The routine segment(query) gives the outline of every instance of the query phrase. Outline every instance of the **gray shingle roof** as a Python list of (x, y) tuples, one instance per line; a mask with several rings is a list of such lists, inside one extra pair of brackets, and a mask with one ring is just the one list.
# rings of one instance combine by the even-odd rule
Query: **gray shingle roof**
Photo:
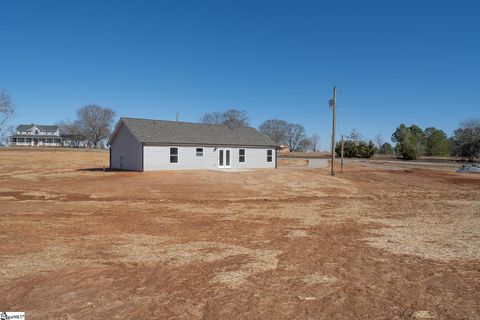
[(65, 138), (55, 135), (33, 135), (17, 134), (13, 134), (15, 135), (11, 135), (10, 138), (22, 138), (41, 139), (58, 139), (65, 140)]
[[(50, 131), (52, 132), (57, 130), (58, 128), (58, 126), (54, 125), (36, 125), (36, 126), (39, 130), (44, 131)], [(35, 126), (35, 124), (27, 124), (29, 125), (24, 124), (20, 124), (17, 128), (18, 131), (26, 131), (30, 129)]]
[[(159, 144), (179, 145), (196, 144), (226, 146), (246, 146), (269, 147), (278, 147), (270, 138), (251, 127), (240, 127), (232, 129), (226, 126), (172, 121), (142, 119), (128, 118), (121, 118), (118, 123), (123, 122), (139, 142), (152, 145)], [(114, 138), (115, 131), (109, 142)]]

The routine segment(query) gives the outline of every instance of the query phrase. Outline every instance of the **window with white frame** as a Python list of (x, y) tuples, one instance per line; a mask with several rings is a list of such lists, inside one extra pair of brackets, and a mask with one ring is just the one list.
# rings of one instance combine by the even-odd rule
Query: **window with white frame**
[(199, 157), (203, 157), (203, 148), (196, 148), (196, 156)]
[(271, 150), (267, 150), (267, 162), (272, 162), (273, 156), (273, 151)]
[(239, 162), (245, 162), (245, 149), (239, 149)]
[(178, 163), (178, 148), (174, 147), (170, 148), (170, 163)]

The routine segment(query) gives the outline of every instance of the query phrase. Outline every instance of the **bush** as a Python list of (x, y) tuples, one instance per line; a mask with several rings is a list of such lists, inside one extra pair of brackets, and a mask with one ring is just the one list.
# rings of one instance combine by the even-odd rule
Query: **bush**
[(402, 144), (396, 146), (396, 151), (403, 159), (408, 160), (413, 160), (418, 159), (420, 155), (419, 154), (417, 149), (413, 143), (402, 143)]
[[(354, 157), (363, 158), (368, 158), (372, 157), (375, 151), (375, 147), (372, 141), (367, 142), (363, 141), (359, 141), (345, 140), (344, 143), (344, 156), (350, 158)], [(337, 142), (335, 150), (337, 156), (341, 156), (341, 142)]]
[(370, 158), (374, 155), (375, 151), (375, 147), (372, 141), (367, 142), (361, 141), (358, 144), (357, 153), (357, 157), (364, 158)]

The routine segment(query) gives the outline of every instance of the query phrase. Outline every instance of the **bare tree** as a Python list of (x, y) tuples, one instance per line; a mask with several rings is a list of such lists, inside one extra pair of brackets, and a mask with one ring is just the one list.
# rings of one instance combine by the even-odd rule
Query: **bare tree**
[(200, 122), (206, 124), (210, 124), (223, 125), (224, 118), (222, 112), (215, 112), (211, 113), (207, 113), (202, 116), (200, 120)]
[(77, 111), (77, 120), (75, 121), (75, 125), (83, 136), (95, 147), (99, 146), (99, 142), (109, 137), (115, 116), (115, 112), (109, 108), (103, 108), (97, 105), (87, 105)]
[(247, 127), (249, 126), (248, 117), (246, 111), (241, 111), (234, 109), (229, 109), (223, 113), (224, 119), (224, 125), (225, 125), (231, 128), (238, 127)]
[(385, 141), (384, 140), (383, 136), (380, 134), (378, 134), (374, 136), (374, 139), (373, 139), (378, 149), (380, 150)]
[(308, 151), (311, 147), (311, 138), (302, 138), (298, 143), (295, 151), (304, 152)]
[(80, 146), (80, 142), (86, 140), (86, 138), (81, 131), (80, 121), (71, 122), (67, 120), (65, 121), (61, 121), (56, 124), (59, 126), (60, 135), (71, 143), (70, 147), (78, 147)]
[(224, 125), (230, 128), (241, 127), (249, 127), (248, 117), (246, 111), (243, 111), (235, 109), (230, 109), (223, 112), (219, 112), (207, 113), (202, 116), (200, 120), (202, 123), (211, 124)]
[(305, 134), (305, 130), (303, 126), (298, 124), (289, 124), (287, 134), (287, 143), (290, 151), (298, 151), (300, 144), (301, 141), (306, 138)]
[(464, 129), (476, 129), (480, 128), (480, 118), (473, 118), (466, 120), (461, 123), (460, 127)]
[(386, 154), (387, 152), (384, 138), (383, 137), (381, 134), (376, 134), (373, 139), (374, 142), (376, 146), (376, 152), (382, 154)]
[(289, 128), (289, 124), (283, 120), (274, 119), (270, 119), (263, 122), (259, 127), (259, 131), (271, 138), (276, 144), (287, 144), (287, 137)]
[(310, 145), (312, 152), (316, 152), (317, 151), (317, 147), (319, 143), (319, 138), (318, 134), (312, 134), (312, 136), (310, 138)]
[(355, 141), (361, 141), (363, 140), (363, 136), (354, 128), (353, 128), (350, 133), (347, 137), (348, 140)]
[(3, 126), (8, 119), (14, 112), (14, 107), (11, 101), (10, 96), (7, 91), (3, 90), (0, 90), (0, 130), (1, 132)]
[(451, 140), (452, 144), (452, 153), (460, 156), (465, 157), (472, 161), (476, 158), (480, 158), (480, 118), (475, 118), (467, 120), (460, 124), (462, 126), (454, 131), (454, 135)]
[[(310, 139), (306, 139), (305, 130), (303, 126), (299, 124), (292, 124), (287, 122), (287, 121), (275, 119), (270, 119), (263, 122), (259, 127), (259, 131), (270, 137), (274, 142), (278, 144), (282, 144), (288, 146), (290, 151), (300, 151), (301, 149), (305, 149), (311, 145)], [(307, 140), (309, 140), (307, 144)]]
[(16, 128), (13, 126), (9, 126), (7, 129), (0, 132), (0, 146), (4, 145), (5, 146), (9, 145), (10, 141), (10, 136), (14, 135), (16, 132)]

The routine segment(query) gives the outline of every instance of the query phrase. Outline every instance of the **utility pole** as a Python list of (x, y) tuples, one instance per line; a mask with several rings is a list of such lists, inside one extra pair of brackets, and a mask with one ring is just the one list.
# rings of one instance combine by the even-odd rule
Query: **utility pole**
[(176, 122), (180, 121), (179, 120), (179, 113), (177, 110), (176, 115)]
[(332, 122), (332, 133), (331, 152), (331, 175), (335, 176), (335, 152), (336, 136), (335, 138), (336, 132), (336, 87), (334, 87), (333, 90), (333, 99), (329, 100), (329, 104), (332, 108), (333, 113)]
[(341, 146), (341, 171), (343, 174), (344, 158), (344, 138), (342, 133)]

